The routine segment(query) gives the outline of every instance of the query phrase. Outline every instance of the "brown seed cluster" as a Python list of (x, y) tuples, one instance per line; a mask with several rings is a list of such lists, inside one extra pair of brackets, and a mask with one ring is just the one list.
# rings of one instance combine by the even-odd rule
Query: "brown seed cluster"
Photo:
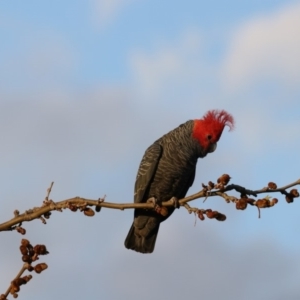
[(22, 252), (22, 260), (30, 264), (34, 261), (38, 260), (39, 259), (39, 255), (45, 255), (49, 253), (47, 250), (45, 245), (37, 245), (33, 247), (27, 239), (22, 239), (20, 249), (21, 254)]
[(261, 199), (256, 200), (255, 205), (256, 206), (259, 208), (268, 208), (273, 206), (278, 203), (278, 199), (276, 198), (270, 199), (272, 200), (265, 198)]
[[(255, 200), (251, 198), (248, 198), (247, 195), (242, 194), (240, 199), (237, 199), (235, 202), (237, 211), (238, 210), (244, 210), (247, 208), (248, 204), (252, 206), (256, 206), (258, 209), (271, 207), (278, 203), (278, 199), (277, 198), (269, 199), (268, 197), (261, 199)], [(259, 216), (260, 218), (260, 214), (259, 212)]]
[[(268, 196), (264, 198), (256, 200), (249, 198), (245, 194), (241, 194), (241, 198), (234, 201), (236, 205), (236, 209), (241, 210), (243, 210), (247, 208), (248, 204), (252, 205), (257, 207), (259, 211), (259, 218), (260, 216), (260, 209), (263, 208), (267, 208), (272, 207), (279, 202), (277, 198), (272, 198)], [(287, 203), (291, 203), (295, 200), (293, 199), (299, 197), (299, 193), (297, 189), (292, 189), (288, 192), (284, 190), (279, 189), (280, 192), (285, 195), (285, 200), (286, 198)], [(268, 184), (268, 188), (267, 189), (271, 190), (275, 190), (277, 189), (277, 185), (273, 182), (269, 182)]]
[(292, 189), (288, 194), (287, 192), (285, 193), (286, 197), (286, 202), (289, 203), (293, 203), (294, 199), (295, 198), (299, 197), (299, 193), (297, 189)]
[[(11, 283), (10, 288), (10, 294), (15, 298), (19, 297), (17, 293), (20, 291), (20, 286), (25, 284), (32, 279), (32, 277), (31, 275), (27, 275), (19, 278), (14, 279)], [(3, 299), (5, 299), (4, 297)]]
[(94, 210), (89, 207), (88, 207), (86, 203), (84, 204), (78, 204), (78, 205), (70, 203), (67, 203), (67, 208), (71, 210), (73, 212), (77, 212), (78, 210), (84, 213), (85, 216), (91, 217), (95, 215), (95, 212), (99, 212), (100, 211), (98, 206), (95, 207), (95, 211)]
[(219, 221), (224, 221), (226, 220), (226, 216), (224, 214), (220, 213), (217, 211), (213, 211), (210, 209), (206, 209), (208, 210), (198, 210), (197, 214), (199, 219), (203, 221), (204, 220), (205, 220), (204, 214), (207, 218), (211, 219), (215, 219)]
[(72, 212), (76, 212), (78, 209), (78, 207), (77, 206), (70, 203), (68, 203), (68, 207)]
[[(49, 253), (47, 250), (45, 245), (36, 245), (33, 247), (30, 242), (26, 239), (21, 239), (20, 251), (22, 255), (22, 259), (25, 263), (20, 273), (11, 283), (8, 291), (14, 298), (18, 298), (18, 293), (20, 290), (20, 286), (25, 284), (32, 279), (32, 275), (29, 275), (21, 277), (24, 271), (27, 270), (30, 272), (34, 271), (38, 274), (44, 270), (48, 268), (47, 263), (40, 263), (34, 266), (31, 265), (33, 261), (39, 260), (39, 255), (45, 255)], [(4, 294), (0, 295), (0, 300), (7, 300), (7, 296)]]
[(219, 190), (221, 191), (225, 189), (225, 187), (229, 182), (231, 178), (228, 174), (224, 174), (218, 178), (216, 184), (211, 181), (208, 182), (208, 185), (202, 184), (203, 189), (207, 191), (215, 190)]

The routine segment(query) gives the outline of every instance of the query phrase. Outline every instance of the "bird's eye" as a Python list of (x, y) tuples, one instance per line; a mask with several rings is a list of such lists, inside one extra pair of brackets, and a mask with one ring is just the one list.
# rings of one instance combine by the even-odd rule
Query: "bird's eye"
[(212, 138), (212, 136), (211, 135), (207, 135), (207, 139), (209, 142)]

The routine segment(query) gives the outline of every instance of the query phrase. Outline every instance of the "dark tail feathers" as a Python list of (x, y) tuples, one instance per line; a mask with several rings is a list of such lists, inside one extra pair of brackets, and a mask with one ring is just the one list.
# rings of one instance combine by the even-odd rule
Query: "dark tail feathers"
[(124, 243), (126, 248), (142, 253), (152, 253), (154, 249), (157, 236), (159, 228), (159, 223), (153, 230), (150, 235), (145, 238), (135, 233), (135, 228), (133, 224), (132, 225), (126, 238)]

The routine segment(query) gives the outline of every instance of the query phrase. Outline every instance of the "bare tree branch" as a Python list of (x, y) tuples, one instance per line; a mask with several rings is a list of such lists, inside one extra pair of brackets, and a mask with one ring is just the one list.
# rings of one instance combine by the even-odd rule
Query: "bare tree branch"
[[(120, 209), (120, 210), (140, 208), (141, 209), (154, 209), (156, 204), (151, 202), (143, 203), (120, 203), (106, 202), (104, 197), (97, 200), (75, 197), (57, 202), (49, 199), (50, 194), (54, 183), (52, 182), (50, 186), (47, 190), (47, 194), (42, 206), (30, 209), (21, 214), (16, 210), (14, 213), (15, 217), (5, 223), (0, 224), (0, 231), (7, 231), (16, 230), (22, 234), (25, 234), (26, 230), (21, 227), (22, 223), (31, 221), (35, 219), (41, 219), (44, 224), (50, 216), (52, 211), (61, 211), (64, 209), (69, 209), (73, 211), (81, 210), (86, 216), (94, 216), (94, 211), (90, 207), (96, 207), (96, 211), (100, 211), (101, 208)], [(226, 202), (236, 203), (236, 209), (245, 209), (244, 207), (248, 204), (261, 208), (270, 207), (277, 203), (279, 200), (273, 202), (268, 200), (267, 198), (255, 200), (253, 199), (247, 198), (247, 195), (257, 196), (258, 194), (279, 192), (286, 195), (286, 198), (292, 198), (297, 197), (297, 191), (292, 194), (289, 193), (285, 190), (300, 184), (300, 179), (292, 183), (279, 188), (273, 183), (269, 183), (268, 187), (258, 190), (249, 190), (239, 185), (233, 184), (227, 185), (230, 178), (226, 173), (218, 179), (218, 183), (214, 184), (210, 181), (208, 185), (202, 185), (204, 189), (194, 194), (186, 197), (178, 201), (180, 206), (186, 206), (187, 203), (196, 199), (217, 196), (224, 198)], [(227, 194), (224, 192), (234, 190), (240, 193), (242, 199)], [(171, 207), (169, 206), (174, 206), (174, 201), (171, 200), (160, 203), (160, 206)], [(201, 211), (198, 209), (194, 209), (194, 211)]]
[(0, 300), (7, 300), (7, 297), (10, 293), (16, 299), (20, 290), (20, 286), (21, 286), (27, 283), (32, 279), (33, 275), (22, 276), (25, 271), (29, 271), (30, 272), (35, 271), (38, 275), (44, 270), (48, 268), (47, 264), (43, 263), (40, 263), (32, 267), (32, 263), (39, 259), (39, 255), (45, 255), (49, 253), (44, 245), (37, 245), (33, 247), (29, 241), (23, 238), (21, 241), (20, 251), (22, 255), (22, 259), (24, 263), (16, 277), (12, 280), (5, 294), (0, 294)]

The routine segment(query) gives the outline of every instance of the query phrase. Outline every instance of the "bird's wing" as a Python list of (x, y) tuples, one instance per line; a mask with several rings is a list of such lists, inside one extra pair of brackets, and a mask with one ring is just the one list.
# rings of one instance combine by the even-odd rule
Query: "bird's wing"
[(193, 184), (195, 178), (196, 172), (196, 165), (195, 165), (192, 173), (189, 180), (188, 187), (191, 187)]
[(196, 170), (196, 164), (193, 169), (193, 170), (189, 176), (188, 180), (186, 185), (184, 185), (180, 193), (180, 198), (184, 198), (186, 195), (189, 189), (193, 184), (195, 178)]
[(140, 203), (145, 201), (144, 196), (147, 189), (148, 189), (152, 179), (156, 171), (158, 164), (162, 154), (162, 146), (157, 143), (154, 143), (146, 150), (141, 162), (139, 168), (135, 184), (135, 188), (134, 201), (136, 203)]

